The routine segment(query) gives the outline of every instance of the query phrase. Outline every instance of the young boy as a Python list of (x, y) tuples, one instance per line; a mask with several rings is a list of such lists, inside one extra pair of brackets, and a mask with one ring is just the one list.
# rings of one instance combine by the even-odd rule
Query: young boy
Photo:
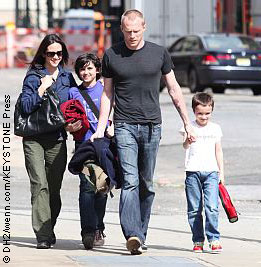
[(204, 235), (202, 211), (204, 205), (205, 213), (205, 232), (209, 243), (210, 249), (213, 253), (221, 252), (222, 248), (219, 241), (220, 235), (218, 228), (218, 217), (219, 213), (218, 208), (219, 189), (218, 187), (219, 181), (224, 184), (223, 155), (221, 143), (222, 132), (219, 125), (210, 121), (214, 106), (214, 101), (211, 95), (204, 93), (197, 93), (192, 100), (192, 107), (196, 120), (191, 123), (197, 137), (195, 142), (190, 142), (187, 137), (184, 129), (179, 130), (183, 136), (183, 146), (186, 150), (185, 168), (186, 174), (185, 189), (187, 201), (188, 217), (189, 224), (192, 232), (192, 240), (194, 243), (193, 252), (203, 252), (203, 247), (205, 238)]
[[(87, 178), (82, 173), (79, 175), (80, 179), (80, 187), (79, 202), (81, 225), (81, 229), (82, 241), (86, 249), (91, 249), (95, 246), (100, 246), (104, 244), (104, 238), (105, 236), (103, 232), (105, 227), (103, 220), (105, 213), (107, 198), (107, 194), (95, 193), (95, 188)], [(76, 59), (75, 66), (75, 71), (77, 75), (82, 82), (81, 89), (87, 92), (98, 109), (99, 111), (101, 98), (103, 90), (103, 84), (99, 81), (101, 64), (99, 58), (93, 54), (83, 54)], [(81, 143), (88, 140), (97, 129), (98, 119), (93, 112), (79, 91), (79, 86), (70, 88), (69, 93), (69, 99), (78, 99), (83, 104), (90, 125), (89, 129), (81, 141), (75, 141), (75, 151), (79, 147)], [(107, 135), (112, 136), (114, 135), (113, 125), (107, 128)]]

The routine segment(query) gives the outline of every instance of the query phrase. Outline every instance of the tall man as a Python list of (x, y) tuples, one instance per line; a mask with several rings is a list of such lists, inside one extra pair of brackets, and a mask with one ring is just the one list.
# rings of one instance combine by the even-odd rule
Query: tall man
[(171, 98), (184, 124), (189, 140), (193, 141), (195, 138), (191, 128), (182, 93), (172, 70), (172, 61), (166, 49), (151, 42), (144, 41), (143, 36), (145, 29), (145, 23), (142, 12), (136, 10), (127, 10), (121, 17), (121, 27), (124, 37), (124, 41), (112, 47), (106, 51), (103, 58), (102, 73), (104, 80), (104, 91), (101, 100), (100, 116), (97, 130), (90, 140), (104, 136), (104, 132), (112, 105), (115, 99), (114, 116), (115, 132), (119, 161), (123, 174), (123, 181), (120, 200), (120, 221), (123, 233), (127, 241), (126, 248), (133, 254), (141, 254), (143, 249), (147, 249), (145, 242), (151, 212), (151, 208), (155, 193), (153, 189), (153, 175), (155, 167), (157, 153), (161, 136), (161, 114), (159, 102), (159, 87), (161, 75), (163, 75)]

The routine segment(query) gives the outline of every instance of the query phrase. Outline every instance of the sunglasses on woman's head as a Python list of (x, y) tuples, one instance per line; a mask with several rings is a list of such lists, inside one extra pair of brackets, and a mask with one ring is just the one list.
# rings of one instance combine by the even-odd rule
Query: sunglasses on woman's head
[(46, 52), (46, 56), (52, 58), (56, 55), (59, 57), (62, 57), (63, 54), (62, 51), (57, 51), (55, 52)]

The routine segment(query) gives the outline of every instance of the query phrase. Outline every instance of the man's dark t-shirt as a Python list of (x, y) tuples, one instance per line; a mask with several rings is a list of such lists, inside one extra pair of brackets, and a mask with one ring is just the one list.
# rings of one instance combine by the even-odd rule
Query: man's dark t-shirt
[(131, 50), (126, 47), (125, 42), (119, 43), (107, 50), (104, 55), (102, 63), (102, 75), (106, 78), (113, 78), (115, 90), (115, 101), (114, 118), (115, 122), (137, 123), (141, 124), (148, 123), (156, 124), (161, 123), (161, 114), (159, 102), (159, 95), (160, 79), (162, 74), (164, 75), (169, 73), (173, 67), (171, 59), (166, 49), (153, 43), (146, 41), (143, 47), (138, 50)]

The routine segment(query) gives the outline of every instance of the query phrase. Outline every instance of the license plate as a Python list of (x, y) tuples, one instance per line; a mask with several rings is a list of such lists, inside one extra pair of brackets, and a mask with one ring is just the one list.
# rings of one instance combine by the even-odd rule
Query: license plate
[(251, 63), (249, 58), (239, 58), (236, 60), (236, 64), (239, 66), (250, 66), (251, 64)]

